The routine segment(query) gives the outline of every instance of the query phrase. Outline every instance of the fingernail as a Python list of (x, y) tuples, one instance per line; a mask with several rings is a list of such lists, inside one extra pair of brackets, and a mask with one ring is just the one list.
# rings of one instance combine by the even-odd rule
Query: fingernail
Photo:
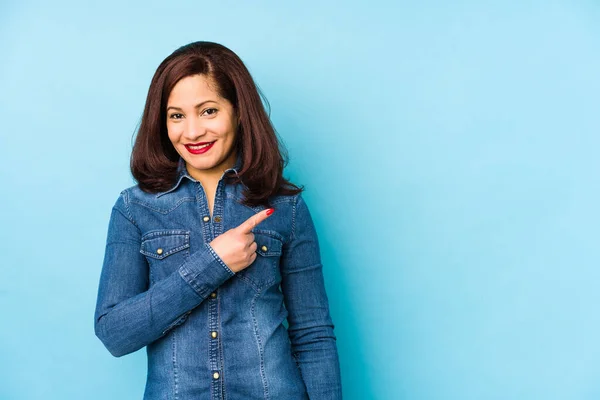
[(269, 208), (266, 213), (267, 215), (271, 215), (274, 211), (274, 208)]

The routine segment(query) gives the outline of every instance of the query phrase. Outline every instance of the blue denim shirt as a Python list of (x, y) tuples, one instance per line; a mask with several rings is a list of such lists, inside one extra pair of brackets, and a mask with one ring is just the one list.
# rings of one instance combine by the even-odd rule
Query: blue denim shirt
[(238, 173), (241, 160), (239, 156), (235, 167), (225, 171), (218, 184), (211, 219), (205, 192), (200, 182), (190, 176), (182, 158), (179, 163), (177, 183), (167, 191), (155, 194), (145, 193), (136, 185), (122, 191), (112, 207), (95, 311), (95, 333), (112, 355), (119, 357), (146, 347), (148, 367), (144, 399), (286, 399), (342, 399), (340, 370), (334, 330), (324, 283), (318, 238), (307, 204), (301, 195), (271, 197), (275, 212), (253, 229), (258, 253), (254, 263), (234, 274), (209, 244), (215, 237), (238, 225), (266, 207), (249, 207), (241, 204), (243, 185), (224, 183), (225, 173)]

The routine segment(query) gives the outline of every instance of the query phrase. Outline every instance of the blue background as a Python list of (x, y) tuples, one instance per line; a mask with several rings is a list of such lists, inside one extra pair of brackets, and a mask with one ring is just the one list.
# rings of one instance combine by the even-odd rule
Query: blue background
[(244, 60), (271, 105), (271, 117), (291, 156), (285, 175), (306, 187), (305, 196), (315, 219), (322, 244), (325, 278), (338, 340), (345, 399), (600, 399), (600, 234), (600, 136), (600, 3), (595, 1), (399, 2), (372, 1), (304, 2), (105, 1), (92, 5), (79, 2), (3, 1), (0, 6), (0, 147), (1, 155), (0, 260), (0, 399), (141, 399), (146, 373), (145, 349), (121, 358), (112, 357), (93, 333), (93, 314), (110, 210), (120, 190), (133, 184), (128, 167), (133, 134), (139, 121), (150, 80), (158, 64), (177, 47), (195, 40), (214, 40), (231, 48)]

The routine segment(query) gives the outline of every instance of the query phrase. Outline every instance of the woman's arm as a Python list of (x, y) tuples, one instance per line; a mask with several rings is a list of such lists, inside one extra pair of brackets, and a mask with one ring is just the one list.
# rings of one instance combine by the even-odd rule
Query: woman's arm
[(157, 282), (148, 290), (148, 266), (144, 255), (140, 253), (141, 233), (129, 213), (127, 201), (127, 192), (123, 190), (112, 209), (109, 224), (104, 259), (99, 284), (94, 323), (95, 333), (112, 355), (119, 357), (136, 351), (159, 338), (184, 320), (190, 312), (214, 291), (220, 285), (234, 274), (207, 243), (191, 255), (188, 260), (166, 278)]
[(281, 286), (288, 315), (289, 333), (293, 354), (299, 367), (311, 400), (327, 399), (332, 400), (342, 399), (341, 376), (333, 322), (330, 315), (327, 295), (325, 289), (318, 238), (310, 212), (302, 196), (297, 194), (292, 221), (292, 234), (289, 242), (284, 248), (282, 256), (282, 281)]

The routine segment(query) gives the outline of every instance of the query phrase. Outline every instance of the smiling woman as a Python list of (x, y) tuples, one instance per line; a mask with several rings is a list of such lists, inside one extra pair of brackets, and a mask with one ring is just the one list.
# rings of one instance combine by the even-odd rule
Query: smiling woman
[[(214, 42), (194, 42), (180, 48), (167, 57), (158, 67), (150, 85), (140, 126), (131, 156), (131, 170), (141, 189), (149, 193), (163, 191), (171, 186), (181, 158), (187, 163), (192, 159), (185, 157), (194, 154), (184, 146), (216, 140), (218, 134), (230, 133), (233, 140), (228, 151), (224, 142), (220, 151), (227, 151), (225, 159), (223, 153), (211, 155), (210, 159), (201, 162), (215, 162), (209, 170), (203, 164), (204, 173), (194, 172), (192, 176), (203, 177), (213, 182), (219, 170), (228, 165), (239, 156), (242, 160), (242, 168), (232, 181), (226, 176), (228, 183), (241, 182), (249, 189), (244, 192), (243, 203), (249, 206), (268, 205), (269, 195), (296, 195), (302, 190), (282, 176), (283, 168), (287, 162), (287, 151), (279, 141), (274, 128), (262, 104), (260, 92), (246, 67), (238, 56), (228, 48)], [(213, 115), (218, 115), (217, 122), (224, 122), (222, 114), (227, 114), (232, 125), (228, 128), (209, 123)], [(178, 137), (179, 146), (173, 144), (173, 138)], [(200, 162), (197, 158), (191, 169)], [(195, 139), (189, 139), (189, 135), (197, 135)]]
[(232, 104), (226, 99), (221, 97), (218, 92), (212, 89), (207, 76), (200, 74), (183, 77), (174, 87), (169, 96), (167, 104), (167, 126), (168, 136), (173, 146), (186, 163), (188, 173), (194, 178), (201, 182), (207, 193), (210, 214), (213, 215), (213, 202), (214, 194), (211, 188), (215, 187), (223, 171), (234, 165), (237, 156), (234, 144), (238, 127), (238, 118)]
[[(236, 155), (233, 146), (238, 124), (233, 106), (209, 87), (208, 80), (204, 75), (193, 75), (181, 79), (172, 90), (167, 103), (167, 124), (168, 136), (176, 150), (186, 161), (190, 175), (199, 180), (206, 174), (215, 169), (219, 170), (222, 165), (234, 166)], [(193, 156), (207, 153), (211, 152), (202, 158)], [(192, 140), (205, 140), (197, 143)]]
[(147, 347), (148, 369), (144, 399), (342, 399), (341, 379), (334, 326), (329, 310), (317, 233), (301, 188), (284, 179), (285, 152), (266, 113), (254, 81), (238, 56), (226, 47), (212, 42), (193, 42), (174, 51), (159, 66), (151, 83), (131, 159), (131, 170), (138, 183), (121, 191), (111, 211), (94, 319), (95, 333), (112, 355), (119, 357)]

